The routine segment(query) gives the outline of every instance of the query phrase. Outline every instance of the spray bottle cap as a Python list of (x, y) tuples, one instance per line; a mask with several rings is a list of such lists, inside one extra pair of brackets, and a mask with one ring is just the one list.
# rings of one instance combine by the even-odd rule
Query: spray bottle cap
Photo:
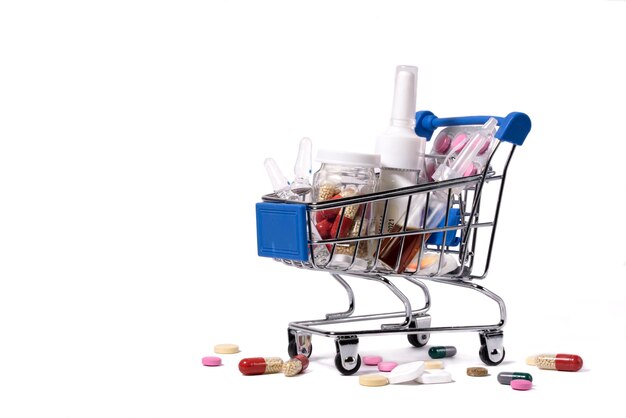
[(452, 179), (459, 178), (465, 175), (473, 165), (474, 161), (486, 142), (493, 136), (497, 128), (497, 120), (491, 117), (482, 127), (479, 131), (475, 132), (467, 142), (463, 149), (454, 160), (450, 167), (446, 161), (440, 165), (432, 176), (434, 181), (442, 181)]
[(422, 144), (426, 142), (414, 133), (415, 121), (415, 113), (417, 82), (417, 67), (401, 65), (396, 68), (394, 95), (390, 124), (386, 132), (378, 136), (376, 146), (376, 153), (381, 154), (381, 165), (385, 167), (414, 170), (420, 169), (420, 152), (422, 160), (424, 151)]
[(417, 83), (417, 67), (401, 65), (396, 68), (396, 73), (393, 104), (390, 125), (402, 127), (407, 127), (413, 130), (415, 126), (415, 111)]

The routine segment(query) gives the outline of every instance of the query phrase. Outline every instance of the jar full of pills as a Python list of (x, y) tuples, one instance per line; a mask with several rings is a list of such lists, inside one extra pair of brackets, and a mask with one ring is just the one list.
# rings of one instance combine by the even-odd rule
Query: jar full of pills
[[(376, 170), (380, 165), (380, 156), (376, 154), (366, 154), (347, 152), (320, 150), (317, 155), (317, 161), (321, 163), (319, 170), (313, 175), (313, 202), (318, 203), (368, 194), (375, 192), (377, 183)], [(356, 238), (366, 236), (372, 233), (373, 208), (371, 203), (349, 204), (337, 204), (329, 208), (312, 211), (311, 227), (315, 229), (322, 239)], [(329, 266), (338, 268), (362, 270), (369, 268), (373, 263), (373, 246), (366, 240), (344, 243), (338, 243), (333, 246), (325, 246), (333, 253)]]

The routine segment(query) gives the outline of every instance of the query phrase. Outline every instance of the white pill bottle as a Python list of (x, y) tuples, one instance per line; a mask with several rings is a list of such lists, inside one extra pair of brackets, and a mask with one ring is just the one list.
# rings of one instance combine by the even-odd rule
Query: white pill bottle
[[(378, 191), (386, 191), (416, 185), (425, 174), (424, 165), (424, 158), (426, 146), (426, 140), (418, 136), (414, 133), (417, 81), (417, 67), (400, 65), (396, 69), (394, 95), (390, 124), (386, 131), (377, 137), (376, 146), (376, 153), (380, 155), (381, 166), (378, 187)], [(383, 204), (378, 204), (376, 217), (379, 223), (378, 227), (382, 234), (389, 233), (394, 225), (401, 223), (399, 217), (407, 211), (408, 197), (399, 197), (388, 200), (386, 211)]]

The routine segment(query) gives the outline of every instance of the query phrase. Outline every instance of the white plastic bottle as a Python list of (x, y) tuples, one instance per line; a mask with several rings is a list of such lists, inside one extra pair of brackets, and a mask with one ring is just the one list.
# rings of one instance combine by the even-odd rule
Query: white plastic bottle
[[(427, 193), (419, 193), (412, 201), (410, 211), (401, 214), (399, 223), (394, 226), (393, 232), (409, 231), (434, 228), (446, 217), (448, 192), (444, 190), (436, 190), (430, 193), (430, 199), (427, 199)], [(484, 149), (484, 144), (491, 140), (497, 128), (497, 120), (491, 117), (481, 128), (480, 130), (472, 135), (467, 144), (454, 160), (449, 159), (439, 166), (433, 176), (434, 181), (438, 182), (462, 177), (472, 167), (480, 151)], [(422, 240), (427, 240), (429, 236), (417, 235), (407, 235), (404, 240), (400, 237), (386, 238), (382, 240), (379, 259), (384, 267), (400, 273), (404, 272), (409, 264), (419, 252), (421, 248)], [(463, 186), (451, 189), (451, 194), (457, 195), (463, 191)], [(424, 224), (424, 212), (427, 200), (429, 200), (426, 219)], [(406, 227), (404, 222), (406, 218)], [(451, 161), (450, 165), (446, 164)]]
[[(378, 136), (376, 144), (376, 153), (381, 155), (381, 166), (378, 191), (383, 191), (406, 187), (418, 184), (420, 177), (420, 172), (424, 167), (424, 159), (426, 144), (425, 139), (417, 136), (414, 131), (417, 81), (417, 68), (412, 66), (405, 66), (401, 65), (396, 68), (394, 95), (390, 124), (385, 133)], [(399, 220), (399, 216), (407, 211), (408, 197), (401, 197), (389, 200), (384, 219), (382, 219), (384, 210), (383, 204), (377, 205), (377, 217), (379, 224), (382, 223), (382, 233), (388, 233)]]

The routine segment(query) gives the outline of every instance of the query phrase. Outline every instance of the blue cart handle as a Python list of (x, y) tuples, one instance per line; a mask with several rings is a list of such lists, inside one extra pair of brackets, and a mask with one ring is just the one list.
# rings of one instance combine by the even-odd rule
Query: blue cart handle
[[(473, 116), (442, 118), (437, 118), (431, 111), (418, 111), (416, 114), (416, 120), (415, 133), (419, 136), (430, 140), (435, 130), (440, 127), (466, 125), (483, 125), (491, 116)], [(526, 114), (519, 112), (513, 112), (504, 117), (499, 117), (493, 116), (498, 122), (499, 128), (494, 136), (498, 139), (517, 145), (522, 145), (531, 129), (531, 120)]]

